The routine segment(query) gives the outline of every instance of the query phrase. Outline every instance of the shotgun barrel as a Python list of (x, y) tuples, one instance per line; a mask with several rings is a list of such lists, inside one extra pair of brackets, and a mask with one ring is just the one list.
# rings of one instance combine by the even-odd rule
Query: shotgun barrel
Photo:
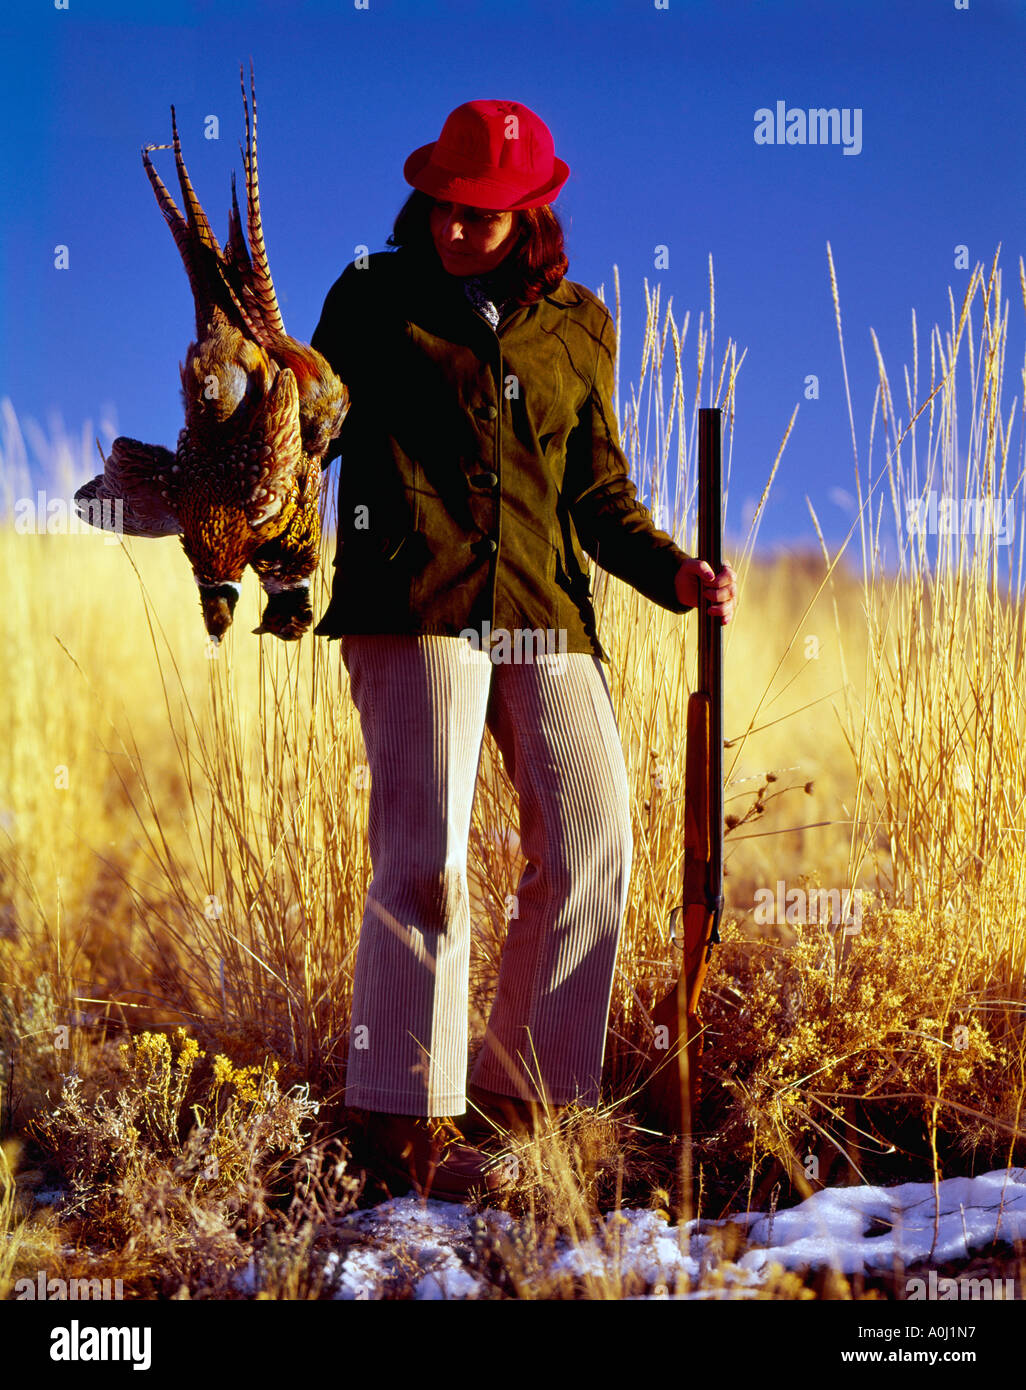
[[(682, 922), (682, 961), (676, 986), (653, 1008), (653, 1041), (643, 1093), (643, 1106), (651, 1120), (667, 1132), (690, 1133), (700, 1096), (700, 1065), (703, 1043), (699, 998), (714, 943), (718, 942), (723, 906), (723, 691), (722, 624), (719, 616), (710, 616), (703, 591), (698, 608), (698, 666), (696, 688), (688, 700), (685, 778), (685, 841)], [(722, 504), (721, 411), (713, 407), (699, 411), (698, 556), (718, 574), (722, 566)]]
[[(719, 928), (723, 907), (723, 684), (722, 625), (718, 617), (710, 619), (707, 613), (708, 604), (703, 596), (700, 602), (698, 643), (699, 657), (698, 688), (707, 695), (709, 702), (709, 760), (708, 783), (709, 827), (708, 908), (713, 915), (712, 930), (707, 957), (711, 954), (711, 944), (719, 942)], [(717, 574), (722, 566), (722, 425), (720, 409), (704, 408), (699, 411), (699, 489), (698, 506), (699, 558), (706, 560)]]

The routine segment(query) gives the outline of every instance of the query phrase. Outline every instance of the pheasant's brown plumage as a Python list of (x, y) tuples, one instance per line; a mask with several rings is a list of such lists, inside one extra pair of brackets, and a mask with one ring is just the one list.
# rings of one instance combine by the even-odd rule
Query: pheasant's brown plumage
[(75, 493), (80, 513), (94, 525), (109, 525), (110, 510), (95, 504), (121, 501), (120, 520), (126, 534), (141, 536), (179, 535), (199, 585), (206, 629), (216, 643), (230, 624), (244, 569), (252, 566), (269, 597), (258, 629), (289, 640), (300, 637), (312, 619), (307, 586), (318, 560), (320, 534), (318, 504), (321, 460), (341, 426), (349, 405), (348, 392), (319, 352), (287, 335), (269, 269), (262, 228), (257, 168), (255, 91), (251, 67), (249, 101), (240, 69), (247, 139), (243, 153), (247, 214), (245, 236), (233, 178), (228, 240), (222, 251), (195, 193), (184, 162), (173, 105), (171, 111), (174, 155), (183, 204), (180, 210), (152, 163), (149, 152), (167, 145), (146, 145), (141, 156), (161, 211), (172, 232), (188, 276), (196, 311), (196, 337), (180, 370), (185, 417), (176, 453), (119, 436), (114, 442), (102, 473)]

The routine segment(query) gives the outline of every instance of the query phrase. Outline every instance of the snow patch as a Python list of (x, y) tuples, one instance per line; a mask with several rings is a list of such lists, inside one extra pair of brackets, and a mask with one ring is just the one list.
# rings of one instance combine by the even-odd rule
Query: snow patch
[(996, 1240), (1026, 1240), (1026, 1169), (997, 1170), (975, 1178), (950, 1178), (939, 1183), (937, 1198), (930, 1183), (908, 1183), (891, 1188), (873, 1187), (826, 1188), (794, 1208), (769, 1215), (751, 1214), (731, 1219), (745, 1225), (748, 1244), (764, 1248), (748, 1250), (739, 1260), (740, 1267), (761, 1272), (773, 1261), (786, 1269), (831, 1266), (846, 1274), (863, 1273), (926, 1261), (938, 1263), (969, 1257), (972, 1252)]
[[(556, 1241), (547, 1272), (555, 1276), (618, 1278), (658, 1296), (672, 1296), (679, 1278), (700, 1283), (707, 1269), (715, 1269), (717, 1286), (692, 1291), (689, 1298), (743, 1297), (759, 1290), (773, 1264), (790, 1271), (831, 1267), (847, 1275), (888, 1270), (927, 1261), (937, 1264), (965, 1258), (992, 1242), (1026, 1240), (1026, 1169), (1007, 1169), (972, 1178), (950, 1178), (939, 1183), (938, 1202), (930, 1183), (908, 1183), (890, 1188), (862, 1186), (824, 1189), (792, 1208), (769, 1213), (746, 1213), (716, 1221), (702, 1220), (674, 1228), (660, 1212), (628, 1208), (605, 1216), (596, 1234), (584, 1242)], [(507, 1213), (418, 1198), (410, 1194), (349, 1215), (340, 1223), (346, 1234), (341, 1249), (329, 1255), (324, 1271), (335, 1298), (373, 1300), (399, 1292), (419, 1300), (473, 1299), (488, 1291), (486, 1283), (469, 1264), (474, 1220), (503, 1233), (514, 1223)], [(737, 1227), (741, 1248), (731, 1261), (718, 1254), (724, 1228)]]
[(334, 1286), (336, 1299), (377, 1299), (391, 1287), (412, 1287), (415, 1300), (441, 1300), (473, 1298), (485, 1289), (485, 1283), (461, 1259), (461, 1247), (468, 1255), (472, 1241), (471, 1222), (479, 1218), (499, 1230), (508, 1229), (511, 1219), (506, 1213), (487, 1210), (479, 1213), (466, 1206), (407, 1195), (349, 1215), (341, 1223), (346, 1232), (365, 1237), (365, 1244), (348, 1246), (345, 1252), (329, 1256), (324, 1275)]

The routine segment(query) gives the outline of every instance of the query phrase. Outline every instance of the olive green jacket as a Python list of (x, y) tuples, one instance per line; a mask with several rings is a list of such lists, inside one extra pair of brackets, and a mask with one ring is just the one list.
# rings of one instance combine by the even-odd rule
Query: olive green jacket
[(476, 634), (488, 650), (487, 632), (543, 629), (556, 634), (548, 648), (606, 656), (596, 635), (587, 556), (658, 604), (680, 614), (689, 610), (675, 596), (675, 576), (686, 554), (656, 525), (629, 478), (612, 405), (615, 329), (609, 310), (587, 288), (566, 279), (535, 303), (507, 310), (495, 330), (471, 307), (460, 284), (437, 261), (405, 249), (369, 255), (365, 269), (351, 263), (330, 290), (312, 341), (350, 390), (352, 406), (323, 464), (340, 455), (337, 544), (332, 600), (314, 632), (330, 638), (353, 633)]

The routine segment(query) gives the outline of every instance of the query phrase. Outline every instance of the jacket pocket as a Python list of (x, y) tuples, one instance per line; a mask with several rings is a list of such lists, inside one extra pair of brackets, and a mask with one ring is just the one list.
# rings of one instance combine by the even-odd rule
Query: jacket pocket
[(378, 562), (392, 570), (414, 571), (422, 568), (431, 557), (432, 552), (425, 535), (419, 530), (412, 528), (402, 533), (396, 533), (382, 539), (374, 553)]
[(350, 562), (361, 562), (376, 566), (403, 568), (408, 560), (412, 562), (417, 547), (417, 534), (411, 531), (403, 533), (393, 533), (370, 540), (347, 540), (343, 548), (343, 554), (348, 556)]
[(560, 518), (560, 544), (556, 547), (558, 555), (557, 573), (564, 588), (581, 591), (587, 594), (590, 589), (590, 576), (587, 558), (579, 539), (572, 518), (564, 514)]
[(409, 541), (408, 533), (396, 539), (388, 537), (382, 543), (381, 557), (386, 563), (390, 563), (397, 558)]

